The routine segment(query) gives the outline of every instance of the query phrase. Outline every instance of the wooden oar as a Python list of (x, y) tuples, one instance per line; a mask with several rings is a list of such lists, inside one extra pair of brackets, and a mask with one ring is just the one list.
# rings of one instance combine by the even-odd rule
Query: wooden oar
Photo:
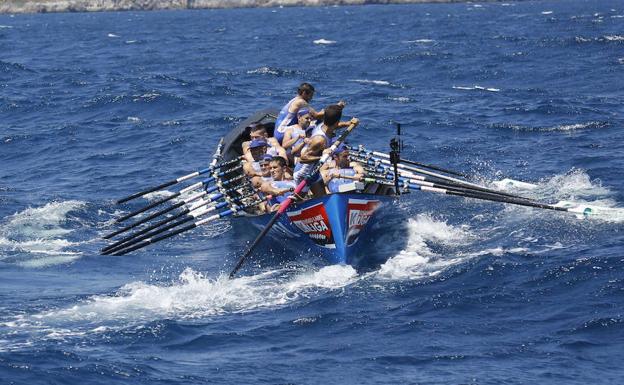
[[(256, 194), (254, 193), (230, 200), (220, 202), (205, 208), (211, 202), (205, 201), (198, 204), (192, 209), (188, 209), (183, 212), (159, 222), (135, 234), (124, 241), (118, 242), (116, 246), (112, 247), (102, 254), (111, 254), (119, 252), (124, 254), (132, 250), (125, 250), (141, 241), (155, 236), (206, 214), (234, 204), (239, 204), (244, 200)], [(181, 217), (182, 218), (174, 222), (173, 221)]]
[[(430, 182), (435, 182), (444, 181), (444, 183), (460, 187), (469, 188), (478, 191), (492, 193), (512, 198), (527, 199), (516, 195), (495, 190), (452, 178), (449, 179), (445, 178), (433, 177), (437, 179), (431, 179), (431, 177), (415, 174), (406, 169), (399, 170), (399, 175), (408, 177), (413, 179)], [(390, 162), (377, 158), (364, 157), (356, 153), (352, 153), (351, 155), (356, 161), (380, 168), (390, 170)], [(384, 166), (381, 164), (386, 164), (389, 166)]]
[[(449, 174), (454, 175), (465, 178), (469, 177), (465, 174), (460, 172), (447, 169), (437, 166), (422, 163), (402, 158), (400, 158), (399, 162), (438, 171)], [(381, 157), (390, 160), (390, 156), (386, 153), (368, 150), (361, 146), (358, 147), (347, 147), (351, 151), (355, 151), (365, 153), (369, 155), (373, 155), (377, 157)]]
[(237, 263), (228, 276), (232, 279), (236, 273), (241, 267), (246, 259), (260, 242), (284, 212), (286, 212), (293, 200), (293, 196), (298, 195), (308, 184), (308, 178), (316, 174), (323, 165), (329, 160), (336, 149), (352, 131), (357, 126), (357, 122), (354, 124), (350, 124), (347, 128), (336, 140), (327, 153), (324, 153), (318, 163), (310, 173), (296, 188), (292, 195), (287, 197), (280, 205), (277, 211), (268, 223), (258, 235), (244, 255), (240, 257)]
[(130, 252), (171, 237), (184, 232), (218, 219), (232, 215), (249, 207), (255, 206), (261, 203), (262, 199), (248, 204), (238, 206), (237, 204), (222, 212), (212, 215), (209, 217), (199, 220), (181, 228), (179, 228), (171, 232), (152, 238), (148, 238), (141, 242), (132, 246), (118, 251), (112, 254), (117, 256), (126, 254)]
[[(202, 188), (216, 181), (219, 177), (235, 171), (242, 168), (242, 166), (236, 166), (236, 167), (219, 172), (216, 176), (209, 177), (200, 182), (191, 185), (171, 195), (164, 198), (158, 200), (142, 208), (125, 215), (115, 220), (117, 223), (122, 222), (126, 220), (144, 212), (162, 204), (190, 191)], [(242, 175), (237, 178), (241, 179)], [(216, 192), (216, 189), (212, 190)]]
[[(411, 189), (442, 194), (458, 196), (481, 200), (512, 204), (521, 206), (551, 210), (556, 211), (572, 213), (580, 217), (601, 216), (607, 219), (611, 216), (615, 215), (624, 217), (624, 209), (616, 208), (603, 207), (564, 201), (554, 204), (550, 204), (498, 196), (487, 195), (480, 192), (468, 192), (456, 191), (449, 189), (415, 185), (408, 183), (405, 187)], [(393, 185), (393, 183), (383, 180), (371, 178), (365, 181), (382, 184)]]

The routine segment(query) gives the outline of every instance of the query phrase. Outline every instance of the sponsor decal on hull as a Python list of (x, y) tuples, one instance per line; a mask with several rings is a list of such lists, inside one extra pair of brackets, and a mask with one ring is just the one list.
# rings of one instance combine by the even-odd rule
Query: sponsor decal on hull
[(297, 211), (287, 212), (289, 218), (293, 224), (295, 226), (308, 235), (313, 242), (322, 247), (329, 248), (335, 248), (335, 243), (328, 216), (322, 202), (314, 205)]
[(347, 246), (350, 246), (356, 243), (359, 238), (359, 234), (366, 225), (377, 209), (381, 206), (381, 202), (378, 200), (356, 199), (349, 199), (348, 203), (347, 216), (348, 223), (346, 241)]

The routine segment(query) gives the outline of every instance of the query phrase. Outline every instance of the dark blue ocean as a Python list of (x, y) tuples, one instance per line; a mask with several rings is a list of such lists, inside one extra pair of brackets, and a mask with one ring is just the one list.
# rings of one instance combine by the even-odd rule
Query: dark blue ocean
[(483, 184), (510, 178), (538, 184), (532, 191), (514, 191), (551, 203), (567, 200), (624, 208), (624, 4), (620, 1), (549, 1), (190, 11), (0, 15), (0, 384), (338, 384), (621, 384), (624, 380), (624, 216), (584, 219), (568, 214), (421, 192), (404, 195), (377, 228), (377, 242), (367, 245), (368, 262), (361, 266), (326, 266), (304, 252), (292, 254), (266, 243), (233, 281), (226, 275), (258, 231), (226, 218), (125, 256), (99, 256), (116, 217), (146, 202), (115, 206), (115, 199), (207, 166), (219, 138), (254, 111), (286, 104), (301, 81), (311, 82), (318, 90), (312, 103), (317, 109), (344, 98), (346, 117), (357, 116), (362, 121), (349, 140), (386, 152), (397, 121), (403, 125), (404, 158), (464, 171)]

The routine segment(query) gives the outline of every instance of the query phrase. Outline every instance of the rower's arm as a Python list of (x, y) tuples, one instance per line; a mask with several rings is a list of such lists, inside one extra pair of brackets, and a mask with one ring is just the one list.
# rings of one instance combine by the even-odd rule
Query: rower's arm
[(291, 153), (296, 154), (300, 152), (305, 145), (306, 144), (305, 137), (304, 140), (302, 140), (300, 144), (297, 145), (292, 148)]
[(354, 176), (355, 179), (359, 181), (361, 181), (365, 176), (365, 171), (363, 167), (358, 163), (356, 162), (352, 162), (354, 163), (351, 163), (352, 168), (354, 169), (356, 173)]
[(272, 195), (276, 196), (286, 194), (284, 193), (288, 192), (292, 190), (288, 188), (286, 189), (282, 189), (274, 188), (271, 184), (270, 182), (267, 182), (263, 183), (260, 189), (263, 193)]
[(247, 141), (242, 143), (242, 149), (244, 158), (249, 162), (253, 162), (255, 161), (252, 156), (250, 151), (249, 150), (250, 141)]
[(306, 151), (302, 153), (300, 158), (300, 162), (306, 164), (317, 162), (321, 159), (322, 153), (325, 147), (325, 141), (321, 136), (312, 137), (311, 141)]
[(261, 175), (257, 173), (255, 169), (253, 168), (251, 163), (249, 162), (247, 162), (243, 164), (243, 171), (248, 177), (252, 177), (261, 176)]
[(298, 139), (298, 135), (297, 137), (293, 137), (292, 132), (293, 132), (292, 128), (290, 128), (286, 130), (283, 141), (282, 140), (282, 145), (284, 149), (287, 149), (291, 147), (295, 144)]

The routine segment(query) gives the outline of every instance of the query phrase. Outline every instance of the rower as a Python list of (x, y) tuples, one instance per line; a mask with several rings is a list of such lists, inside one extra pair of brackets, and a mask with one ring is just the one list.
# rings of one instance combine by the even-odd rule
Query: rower
[(297, 113), (298, 123), (287, 127), (283, 140), (283, 147), (286, 151), (291, 164), (295, 164), (300, 156), (302, 148), (305, 146), (307, 134), (311, 132), (314, 127), (311, 125), (312, 117), (309, 108), (302, 108)]
[(329, 161), (322, 167), (320, 172), (326, 187), (327, 193), (335, 193), (340, 192), (340, 187), (347, 184), (351, 184), (355, 181), (362, 181), (365, 175), (365, 171), (359, 163), (350, 161), (349, 152), (345, 145), (340, 145), (334, 152), (332, 157), (333, 161)]
[[(296, 124), (298, 120), (297, 113), (300, 109), (304, 108), (309, 109), (312, 120), (319, 120), (324, 118), (324, 110), (316, 112), (309, 104), (314, 96), (315, 90), (311, 84), (304, 82), (297, 88), (297, 95), (288, 102), (280, 111), (276, 120), (274, 135), (277, 140), (282, 143), (288, 126)], [(347, 104), (343, 100), (337, 103), (343, 107)]]
[(269, 165), (271, 172), (272, 181), (263, 183), (260, 189), (262, 193), (273, 196), (267, 204), (270, 208), (270, 211), (275, 211), (282, 202), (289, 196), (290, 196), (295, 189), (296, 185), (292, 178), (288, 179), (287, 173), (286, 160), (281, 157), (275, 157), (270, 161)]
[(332, 139), (336, 130), (341, 127), (346, 127), (350, 125), (356, 125), (360, 122), (356, 117), (347, 122), (341, 122), (342, 112), (343, 108), (339, 105), (329, 105), (325, 110), (325, 115), (322, 123), (316, 126), (312, 132), (309, 142), (301, 151), (300, 163), (295, 166), (294, 178), (297, 183), (301, 182), (305, 178), (309, 179), (310, 189), (316, 198), (317, 197), (324, 195), (325, 191), (320, 174), (316, 174), (311, 176), (308, 175), (315, 167), (322, 156), (324, 151), (330, 147), (332, 143)]
[(265, 154), (260, 162), (262, 183), (272, 181), (271, 173), (270, 168), (270, 162), (273, 158), (273, 156), (266, 154)]
[(263, 182), (262, 178), (263, 176), (263, 171), (260, 162), (266, 154), (268, 145), (264, 139), (253, 139), (248, 146), (248, 151), (252, 159), (252, 162), (245, 159), (245, 163), (243, 165), (243, 171), (251, 180), (253, 186), (257, 188), (261, 186)]
[(242, 142), (242, 150), (246, 160), (253, 162), (254, 160), (249, 151), (249, 145), (253, 140), (257, 139), (261, 139), (265, 140), (268, 146), (266, 153), (272, 156), (283, 156), (286, 160), (287, 156), (286, 152), (274, 137), (269, 137), (266, 127), (262, 124), (258, 123), (254, 123), (248, 127), (250, 131), (249, 133), (251, 141)]

